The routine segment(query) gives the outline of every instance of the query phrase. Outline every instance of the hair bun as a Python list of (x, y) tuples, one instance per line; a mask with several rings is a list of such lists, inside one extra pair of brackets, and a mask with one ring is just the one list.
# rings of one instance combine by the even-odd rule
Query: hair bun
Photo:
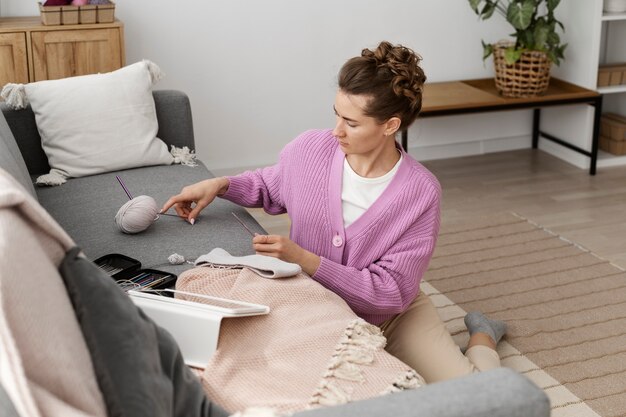
[(423, 85), (426, 79), (423, 71), (419, 65), (421, 57), (412, 50), (400, 45), (395, 45), (383, 40), (375, 49), (362, 49), (361, 55), (349, 59), (342, 67), (338, 75), (338, 83), (340, 90), (347, 94), (364, 96), (368, 98), (367, 104), (363, 110), (364, 115), (375, 118), (378, 122), (383, 123), (394, 117), (400, 118), (400, 127), (405, 130), (417, 117), (422, 106)]
[(419, 65), (421, 57), (409, 48), (399, 45), (394, 45), (386, 41), (382, 41), (375, 50), (363, 49), (361, 56), (368, 59), (380, 71), (388, 71), (390, 74), (392, 88), (395, 94), (400, 97), (404, 97), (409, 100), (413, 109), (417, 110), (421, 109), (421, 100), (423, 84), (426, 80), (426, 76)]

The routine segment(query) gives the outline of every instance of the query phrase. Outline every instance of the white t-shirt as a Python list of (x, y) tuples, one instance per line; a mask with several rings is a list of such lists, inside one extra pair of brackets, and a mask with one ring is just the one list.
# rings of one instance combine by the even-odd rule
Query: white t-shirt
[(342, 187), (342, 191), (341, 195), (344, 227), (347, 227), (360, 217), (376, 200), (382, 194), (393, 178), (399, 168), (403, 158), (401, 153), (398, 161), (391, 170), (382, 176), (374, 178), (368, 178), (362, 177), (355, 172), (345, 158), (344, 163)]

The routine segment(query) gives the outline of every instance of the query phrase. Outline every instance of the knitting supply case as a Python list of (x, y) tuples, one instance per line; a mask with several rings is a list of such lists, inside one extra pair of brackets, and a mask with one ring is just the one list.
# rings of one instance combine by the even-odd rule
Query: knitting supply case
[[(177, 277), (176, 275), (165, 271), (147, 268), (141, 268), (141, 262), (135, 259), (122, 254), (108, 254), (99, 258), (94, 261), (101, 269), (109, 275), (125, 290), (131, 289), (140, 290), (144, 290), (148, 289), (155, 290), (159, 290), (174, 287)], [(168, 292), (165, 296), (171, 296)]]

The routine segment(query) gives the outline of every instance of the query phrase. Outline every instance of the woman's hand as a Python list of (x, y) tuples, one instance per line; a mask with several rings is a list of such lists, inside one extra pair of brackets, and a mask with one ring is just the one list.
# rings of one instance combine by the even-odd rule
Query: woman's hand
[(310, 276), (314, 275), (320, 264), (321, 258), (313, 253), (304, 249), (285, 236), (275, 235), (257, 235), (252, 239), (253, 247), (257, 254), (274, 257), (282, 260), (288, 262), (299, 264), (303, 270)]
[(183, 188), (180, 193), (170, 198), (163, 206), (160, 212), (163, 213), (173, 206), (180, 217), (185, 219), (193, 225), (200, 212), (214, 200), (216, 196), (223, 195), (228, 189), (230, 183), (226, 177), (205, 180)]

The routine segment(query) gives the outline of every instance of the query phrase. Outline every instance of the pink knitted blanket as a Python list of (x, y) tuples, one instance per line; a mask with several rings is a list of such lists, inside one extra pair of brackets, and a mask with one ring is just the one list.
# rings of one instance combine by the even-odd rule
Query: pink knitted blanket
[(423, 385), (424, 381), (416, 372), (384, 350), (386, 341), (378, 328), (358, 318), (341, 298), (302, 273), (288, 279), (272, 280), (262, 278), (247, 269), (240, 270), (198, 267), (181, 274), (176, 285), (179, 290), (269, 305), (272, 311), (267, 315), (241, 318), (227, 318), (223, 320), (217, 350), (203, 372), (202, 381), (209, 398), (233, 413), (251, 407), (269, 407), (280, 413), (297, 411), (324, 405), (335, 405)]

